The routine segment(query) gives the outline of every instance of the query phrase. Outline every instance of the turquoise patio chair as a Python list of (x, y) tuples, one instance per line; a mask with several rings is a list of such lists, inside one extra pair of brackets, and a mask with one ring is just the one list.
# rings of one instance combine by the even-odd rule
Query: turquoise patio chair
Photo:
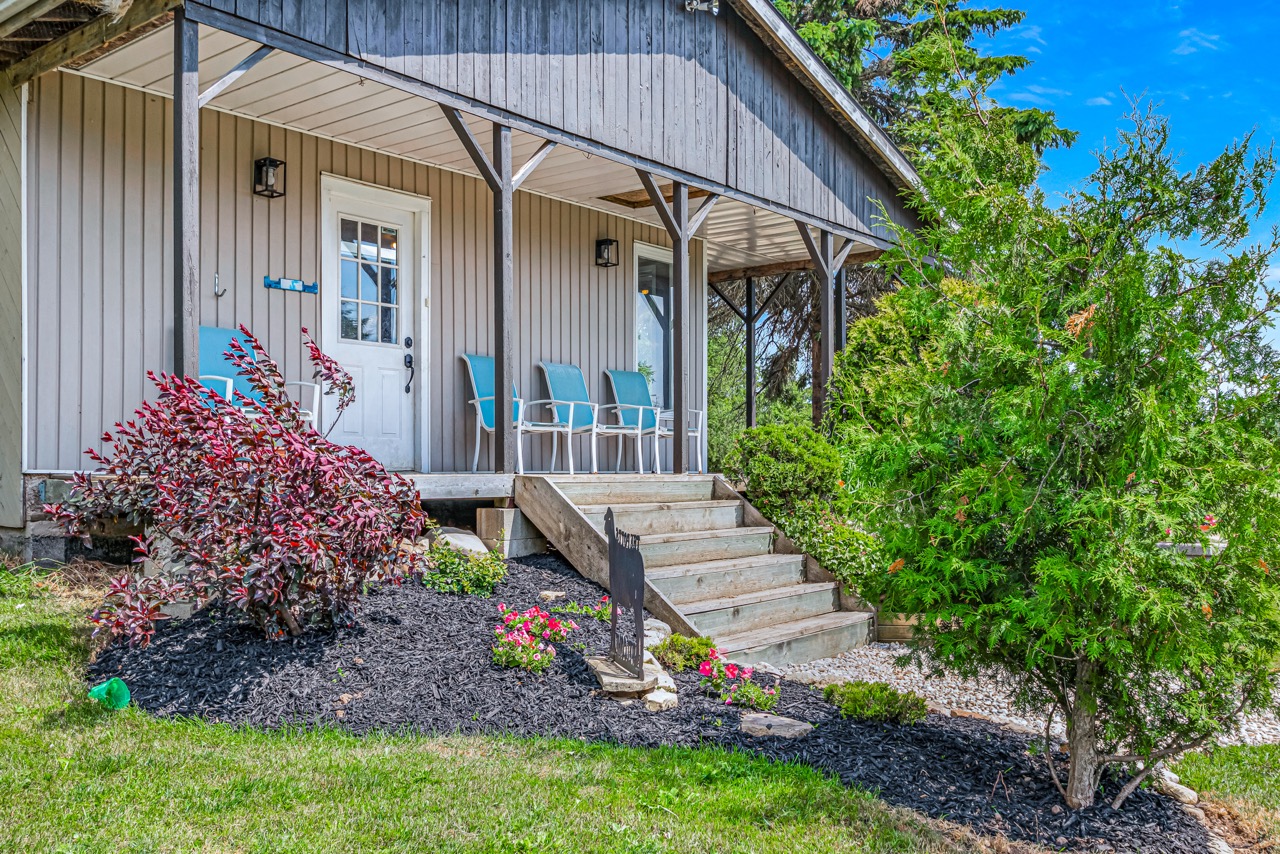
[[(245, 377), (240, 375), (229, 354), (232, 340), (240, 340), (250, 359), (254, 358), (253, 352), (237, 330), (202, 325), (199, 329), (199, 382), (217, 393), (233, 405), (239, 407), (248, 417), (257, 417), (258, 413), (234, 396), (237, 391), (251, 405), (261, 404), (261, 396)], [(320, 399), (320, 385), (311, 382), (297, 381), (287, 381), (284, 386), (310, 390), (310, 405), (300, 407), (301, 417), (316, 430)]]
[[(495, 425), (495, 400), (496, 372), (494, 357), (463, 353), (461, 358), (466, 365), (471, 386), (472, 398), (468, 401), (475, 409), (475, 428), (472, 472), (477, 471), (482, 430), (493, 436)], [(512, 388), (513, 410), (513, 424), (516, 430), (517, 472), (524, 474), (522, 442), (524, 433), (552, 433), (554, 442), (558, 442), (558, 434), (564, 432), (562, 427), (554, 424), (531, 422), (521, 417), (527, 410), (527, 406), (519, 397), (514, 382)]]
[[(621, 437), (638, 434), (638, 429), (623, 423), (610, 424), (601, 421), (600, 412), (620, 409), (618, 404), (599, 406), (591, 401), (581, 369), (577, 366), (543, 361), (540, 366), (545, 378), (549, 396), (547, 400), (530, 402), (530, 407), (536, 404), (550, 407), (554, 424), (560, 425), (566, 434), (567, 471), (574, 475), (574, 467), (571, 440), (574, 435), (590, 435), (591, 473), (598, 473), (597, 441), (601, 435)], [(551, 470), (555, 468), (555, 451), (553, 447)]]
[(618, 423), (633, 432), (618, 435), (618, 456), (614, 467), (620, 471), (624, 440), (629, 436), (635, 440), (637, 472), (643, 473), (642, 455), (643, 437), (653, 437), (653, 469), (656, 473), (660, 467), (658, 449), (658, 431), (660, 408), (654, 405), (648, 381), (640, 371), (616, 370), (605, 370), (611, 386), (615, 402), (614, 407)]

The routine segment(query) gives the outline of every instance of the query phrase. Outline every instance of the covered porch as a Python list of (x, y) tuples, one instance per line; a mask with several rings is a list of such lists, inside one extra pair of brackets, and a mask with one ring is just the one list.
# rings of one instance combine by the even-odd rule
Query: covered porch
[[(29, 147), (36, 181), (34, 207), (50, 228), (34, 230), (33, 274), (58, 286), (32, 297), (35, 322), (60, 326), (55, 350), (30, 354), (35, 404), (27, 413), (29, 471), (73, 470), (84, 446), (144, 397), (147, 367), (199, 375), (199, 327), (250, 327), (293, 379), (307, 379), (301, 328), (357, 374), (358, 424), (339, 424), (333, 438), (374, 448), (439, 496), (489, 498), (509, 494), (516, 454), (512, 429), (481, 435), (479, 475), (471, 475), (475, 416), (463, 354), (495, 356), (495, 384), (529, 400), (549, 396), (538, 367), (542, 360), (581, 366), (593, 402), (612, 403), (605, 369), (648, 370), (656, 401), (687, 425), (706, 407), (706, 303), (715, 282), (809, 269), (826, 279), (821, 354), (828, 375), (838, 339), (835, 278), (844, 262), (875, 257), (888, 244), (876, 203), (905, 218), (892, 172), (845, 140), (848, 151), (823, 150), (834, 124), (797, 79), (771, 91), (779, 59), (758, 49), (751, 4), (720, 18), (675, 9), (650, 25), (682, 49), (675, 58), (611, 31), (612, 21), (546, 21), (515, 3), (500, 47), (464, 3), (435, 24), (437, 33), (457, 31), (452, 45), (408, 44), (433, 37), (426, 21), (402, 20), (404, 49), (392, 50), (391, 20), (349, 22), (344, 36), (319, 31), (286, 1), (274, 17), (226, 3), (188, 3), (35, 80)], [(692, 442), (664, 443), (663, 471), (706, 469)], [(279, 162), (280, 197), (254, 191), (254, 168), (265, 157)], [(535, 436), (523, 448), (528, 471), (549, 467), (550, 442)], [(350, 250), (347, 228), (372, 229), (380, 244), (369, 257)], [(101, 256), (102, 266), (65, 262), (66, 226), (81, 234), (82, 263)], [(100, 362), (101, 378), (75, 371), (76, 356)], [(498, 395), (496, 424), (511, 424), (510, 400)], [(600, 449), (601, 470), (615, 467), (612, 443)], [(588, 467), (585, 438), (573, 450), (579, 471)], [(745, 45), (757, 45), (750, 64), (732, 56)]]

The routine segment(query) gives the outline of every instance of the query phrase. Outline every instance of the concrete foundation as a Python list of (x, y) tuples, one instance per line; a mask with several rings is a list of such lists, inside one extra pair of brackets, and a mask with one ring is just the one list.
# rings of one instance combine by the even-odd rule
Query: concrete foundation
[(547, 551), (547, 540), (519, 509), (487, 507), (477, 509), (477, 534), (491, 551), (497, 551), (505, 558), (514, 558), (532, 554), (540, 554)]

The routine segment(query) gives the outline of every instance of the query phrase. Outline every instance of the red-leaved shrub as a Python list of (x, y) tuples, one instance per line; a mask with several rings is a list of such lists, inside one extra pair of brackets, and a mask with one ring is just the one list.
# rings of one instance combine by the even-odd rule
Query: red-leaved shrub
[[(269, 636), (296, 635), (314, 621), (349, 623), (366, 582), (399, 579), (416, 569), (417, 556), (400, 543), (417, 539), (426, 521), (413, 486), (401, 476), (390, 474), (362, 449), (334, 444), (302, 421), (300, 407), (287, 396), (281, 372), (255, 337), (240, 327), (253, 356), (234, 340), (230, 358), (261, 399), (252, 402), (235, 392), (236, 406), (192, 379), (148, 373), (159, 392), (157, 401), (144, 403), (132, 419), (104, 435), (105, 452), (86, 451), (102, 468), (91, 476), (77, 474), (68, 501), (45, 508), (81, 537), (95, 520), (124, 519), (147, 526), (152, 536), (137, 539), (139, 559), (158, 557), (160, 576), (116, 578), (103, 605), (91, 616), (98, 629), (146, 645), (166, 603), (189, 600), (198, 605), (216, 598), (245, 613)], [(339, 414), (355, 400), (352, 377), (318, 348), (303, 329), (316, 377), (327, 395), (337, 395)]]

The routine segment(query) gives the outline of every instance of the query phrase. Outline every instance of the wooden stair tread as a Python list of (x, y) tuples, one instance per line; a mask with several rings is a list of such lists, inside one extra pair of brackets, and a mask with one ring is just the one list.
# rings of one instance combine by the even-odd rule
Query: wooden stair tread
[(603, 513), (612, 508), (616, 512), (655, 512), (669, 510), (715, 509), (736, 507), (742, 502), (735, 500), (703, 500), (695, 501), (637, 502), (633, 503), (625, 502), (602, 504), (593, 504), (577, 505), (579, 510), (585, 515), (591, 515), (597, 513)]
[(870, 621), (873, 615), (869, 612), (834, 611), (829, 613), (788, 622), (780, 625), (754, 629), (743, 632), (722, 635), (716, 639), (717, 647), (730, 655), (735, 651), (755, 648), (829, 630), (856, 623)]
[(681, 611), (687, 614), (696, 614), (722, 610), (779, 599), (827, 590), (834, 590), (838, 585), (834, 582), (816, 582), (810, 583), (790, 584), (786, 586), (739, 594), (735, 596), (724, 597), (683, 603), (679, 606)]
[(804, 554), (788, 554), (770, 553), (761, 555), (680, 564), (646, 569), (646, 574), (649, 578), (662, 580), (687, 576), (771, 566), (782, 566), (804, 561)]
[(653, 544), (686, 541), (693, 541), (733, 536), (772, 535), (773, 529), (769, 527), (748, 527), (742, 527), (662, 534), (640, 535), (639, 540), (641, 546)]

